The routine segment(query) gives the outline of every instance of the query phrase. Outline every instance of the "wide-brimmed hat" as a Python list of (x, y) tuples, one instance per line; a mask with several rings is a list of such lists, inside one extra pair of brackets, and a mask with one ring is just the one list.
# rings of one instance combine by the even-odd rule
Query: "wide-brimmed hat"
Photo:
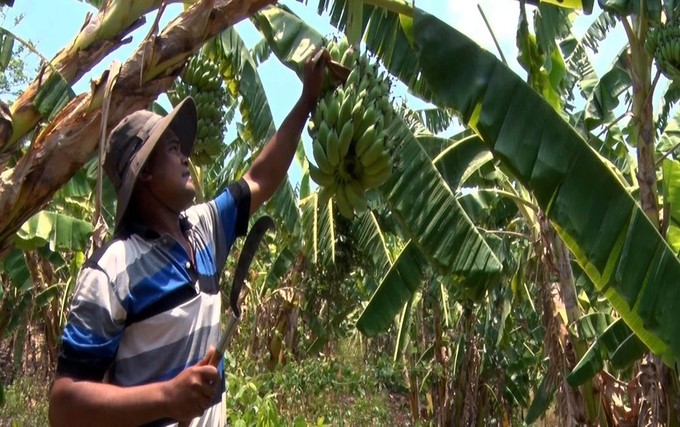
[(182, 152), (188, 157), (191, 153), (194, 145), (197, 128), (197, 115), (195, 103), (191, 97), (187, 97), (178, 104), (168, 115), (164, 116), (145, 110), (137, 111), (125, 117), (110, 133), (104, 165), (104, 169), (112, 183), (117, 194), (117, 203), (115, 223), (117, 229), (128, 207), (133, 190), (139, 174), (156, 144), (168, 129), (172, 130), (179, 140)]

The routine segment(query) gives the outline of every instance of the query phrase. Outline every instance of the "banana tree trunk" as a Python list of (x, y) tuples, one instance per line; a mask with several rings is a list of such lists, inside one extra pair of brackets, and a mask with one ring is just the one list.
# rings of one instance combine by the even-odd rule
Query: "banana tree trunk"
[[(560, 238), (546, 219), (544, 220), (545, 227), (549, 227), (552, 240), (552, 246), (555, 252), (556, 264), (559, 278), (560, 294), (566, 313), (568, 325), (574, 325), (577, 320), (581, 318), (582, 314), (577, 301), (575, 283), (568, 249), (564, 241)], [(581, 396), (577, 396), (576, 390), (571, 390), (567, 384), (564, 375), (561, 375), (563, 393), (573, 393), (580, 404), (581, 397), (585, 408), (585, 414), (590, 423), (594, 424), (598, 422), (606, 424), (606, 420), (602, 418), (605, 414), (600, 400), (596, 399), (592, 381), (580, 386)], [(576, 357), (567, 368), (573, 369), (574, 363), (582, 358), (586, 353), (588, 349), (587, 343), (580, 337), (573, 334), (568, 334)]]
[(158, 8), (166, 0), (134, 0), (130, 1), (116, 0), (107, 0), (102, 6), (96, 16), (88, 14), (79, 33), (70, 44), (59, 52), (51, 61), (51, 67), (46, 67), (14, 103), (11, 108), (11, 112), (13, 120), (13, 131), (8, 139), (0, 139), (0, 153), (10, 150), (20, 138), (33, 128), (42, 116), (36, 109), (33, 102), (42, 85), (48, 80), (55, 69), (69, 84), (73, 84), (111, 52), (129, 41), (125, 39), (128, 34), (144, 23), (144, 15)]
[(656, 169), (654, 157), (655, 145), (655, 138), (652, 97), (653, 88), (651, 80), (651, 73), (652, 57), (644, 50), (643, 41), (636, 36), (624, 18), (622, 21), (627, 33), (631, 49), (631, 53), (629, 57), (629, 66), (632, 78), (633, 94), (632, 109), (633, 141), (637, 149), (638, 173), (637, 177), (640, 190), (640, 201), (642, 209), (658, 230), (660, 224), (659, 217), (659, 208), (657, 198), (657, 188)]
[[(638, 182), (640, 190), (640, 202), (642, 209), (658, 230), (660, 230), (659, 208), (657, 194), (657, 173), (654, 155), (656, 139), (654, 123), (652, 97), (654, 89), (651, 78), (653, 57), (644, 48), (644, 38), (639, 38), (635, 30), (629, 25), (627, 20), (622, 19), (630, 46), (629, 67), (631, 73), (633, 90), (632, 111), (632, 137), (637, 150), (638, 170)], [(638, 422), (646, 425), (666, 422), (670, 408), (668, 404), (668, 384), (671, 374), (660, 358), (652, 354), (646, 354), (639, 366), (638, 382), (642, 408)], [(644, 34), (647, 29), (646, 17), (642, 16), (638, 24)]]
[(102, 119), (109, 129), (131, 111), (148, 106), (158, 95), (170, 87), (187, 57), (199, 48), (208, 40), (228, 27), (250, 16), (276, 0), (204, 0), (182, 13), (159, 35), (146, 38), (130, 59), (123, 65), (111, 94), (111, 102), (108, 116), (103, 118), (101, 109), (104, 90), (110, 78), (117, 78), (106, 71), (90, 93), (82, 94), (71, 101), (38, 136), (29, 149), (13, 169), (4, 171), (0, 185), (0, 256), (4, 256), (11, 243), (13, 235), (24, 222), (48, 203), (53, 194), (73, 176), (94, 153), (100, 138)]

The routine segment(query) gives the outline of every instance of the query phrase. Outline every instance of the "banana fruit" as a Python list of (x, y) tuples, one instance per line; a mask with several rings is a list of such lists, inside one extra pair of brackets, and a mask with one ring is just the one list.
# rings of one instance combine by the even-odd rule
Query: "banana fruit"
[(196, 104), (197, 110), (197, 131), (195, 147), (191, 158), (196, 164), (201, 165), (214, 162), (214, 157), (223, 150), (223, 136), (226, 125), (226, 110), (228, 99), (218, 63), (203, 55), (198, 54), (191, 57), (188, 61), (182, 75), (175, 80), (172, 90), (168, 91), (167, 95), (173, 107), (187, 96), (192, 96)]
[(671, 80), (676, 81), (680, 81), (680, 26), (676, 24), (668, 24), (659, 26), (651, 29), (648, 33), (645, 42), (645, 48), (650, 55), (653, 55), (657, 66), (662, 73)]
[(391, 176), (393, 168), (393, 145), (386, 130), (395, 114), (390, 98), (390, 80), (366, 54), (359, 55), (343, 37), (328, 44), (327, 48), (332, 58), (352, 70), (344, 84), (336, 88), (330, 87), (317, 105), (308, 128), (312, 141), (312, 153), (315, 163), (310, 162), (310, 176), (321, 188), (324, 197), (334, 197), (339, 213), (351, 219), (355, 213), (367, 209), (365, 193), (367, 189), (380, 186)]

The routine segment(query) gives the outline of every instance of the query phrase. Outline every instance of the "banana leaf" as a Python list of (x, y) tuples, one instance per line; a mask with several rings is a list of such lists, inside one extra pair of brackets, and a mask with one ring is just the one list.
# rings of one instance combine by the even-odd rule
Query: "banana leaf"
[(453, 116), (444, 110), (436, 108), (425, 108), (416, 112), (420, 115), (421, 119), (430, 132), (437, 134), (443, 132), (451, 126), (453, 122)]
[(590, 14), (592, 11), (594, 3), (594, 0), (541, 0), (541, 5), (547, 3), (554, 4), (561, 7), (572, 9), (578, 9), (583, 10), (585, 14)]
[(632, 84), (632, 79), (628, 72), (626, 63), (628, 54), (625, 48), (619, 55), (609, 71), (604, 74), (595, 87), (591, 95), (587, 101), (585, 109), (585, 122), (587, 130), (591, 130), (605, 123), (610, 122), (614, 119), (613, 112), (618, 105), (620, 95), (629, 89)]
[(412, 295), (407, 304), (403, 307), (399, 323), (399, 328), (397, 336), (397, 342), (394, 351), (393, 358), (393, 362), (398, 362), (400, 357), (404, 354), (405, 349), (410, 341), (410, 334), (414, 309), (420, 297), (420, 292), (416, 291)]
[(675, 307), (680, 301), (680, 288), (676, 283), (680, 273), (680, 263), (673, 252), (617, 178), (580, 136), (530, 87), (491, 54), (457, 31), (431, 15), (416, 9), (413, 32), (423, 76), (436, 94), (436, 105), (456, 109), (465, 123), (473, 127), (498, 159), (532, 192), (579, 264), (639, 338), (654, 352), (661, 355), (667, 364), (680, 357), (680, 325), (675, 319)]
[(662, 9), (662, 0), (598, 0), (601, 6), (604, 10), (620, 16), (637, 15), (641, 15), (641, 5), (644, 5), (644, 13), (648, 19), (655, 22), (659, 22)]
[(351, 226), (356, 248), (362, 253), (365, 258), (369, 259), (373, 268), (372, 271), (378, 275), (382, 276), (392, 265), (392, 261), (386, 243), (384, 234), (380, 227), (375, 213), (370, 210), (358, 216)]
[(390, 178), (380, 189), (391, 211), (421, 250), (442, 274), (454, 274), (462, 276), (464, 287), (471, 291), (473, 299), (481, 294), (488, 283), (496, 280), (502, 266), (491, 249), (479, 233), (455, 198), (452, 192), (418, 142), (400, 117), (396, 117), (391, 123), (388, 132), (394, 138), (400, 164)]
[(282, 184), (278, 188), (270, 200), (266, 203), (266, 210), (281, 220), (289, 233), (293, 233), (300, 216), (297, 197), (289, 179), (286, 178)]
[(586, 382), (603, 369), (606, 361), (610, 360), (614, 369), (621, 369), (627, 367), (642, 356), (647, 349), (641, 341), (632, 333), (623, 320), (619, 318), (612, 323), (607, 328), (593, 343), (585, 354), (567, 377), (567, 381), (572, 387), (576, 387)]
[[(413, 94), (428, 101), (432, 95), (424, 80), (419, 78), (420, 71), (415, 56), (415, 52), (402, 27), (412, 21), (409, 16), (385, 9), (365, 4), (363, 11), (365, 32), (364, 39), (369, 50), (380, 56), (383, 64), (389, 72), (407, 86)], [(299, 60), (315, 47), (320, 46), (324, 37), (286, 8), (272, 6), (253, 16), (253, 20), (260, 31), (270, 42), (273, 51), (277, 57), (295, 71), (301, 70)], [(320, 0), (318, 9), (320, 14), (324, 10), (328, 11), (331, 24), (341, 31), (345, 30), (347, 15), (347, 0)], [(441, 117), (452, 114), (441, 111)], [(389, 6), (390, 0), (382, 3)]]
[(37, 93), (33, 102), (34, 106), (38, 112), (49, 120), (55, 117), (58, 112), (70, 101), (75, 97), (75, 93), (66, 79), (58, 72), (53, 72), (41, 86)]
[(93, 230), (92, 225), (88, 222), (60, 213), (45, 211), (41, 211), (29, 219), (16, 234), (15, 242), (17, 247), (27, 250), (32, 250), (43, 246), (48, 245), (51, 251), (64, 250), (69, 250), (84, 251), (87, 247), (90, 235)]
[(611, 315), (601, 312), (587, 314), (576, 320), (575, 325), (576, 330), (578, 333), (579, 338), (587, 340), (592, 340), (603, 334), (604, 332), (615, 320)]
[(33, 286), (33, 281), (26, 263), (23, 251), (14, 248), (4, 259), (0, 265), (0, 270), (6, 273), (11, 282), (11, 287), (17, 290), (19, 294), (27, 292), (31, 290)]
[(556, 388), (555, 382), (547, 375), (545, 375), (542, 380), (537, 390), (533, 394), (533, 399), (525, 417), (525, 422), (528, 424), (532, 424), (545, 414), (553, 399)]
[(556, 41), (570, 36), (572, 24), (570, 18), (570, 11), (564, 8), (549, 4), (541, 3), (536, 11), (534, 15), (534, 25), (537, 42), (543, 53), (547, 53), (552, 51), (556, 46)]
[[(665, 132), (667, 127), (671, 125), (668, 122), (668, 118), (672, 110), (673, 106), (677, 104), (680, 99), (680, 81), (673, 81), (668, 87), (663, 95), (659, 114), (657, 118), (656, 125), (658, 132)], [(676, 128), (675, 131), (678, 132), (677, 124), (680, 120), (680, 112), (675, 117)], [(663, 136), (660, 142), (663, 143)]]
[[(455, 192), (459, 186), (466, 181), (473, 171), (477, 170), (479, 166), (492, 158), (483, 142), (477, 135), (474, 135), (455, 142), (448, 147), (437, 156), (433, 161), (439, 173), (446, 182), (451, 190)], [(422, 145), (426, 140), (441, 139), (434, 137), (419, 137), (418, 140)]]
[(284, 247), (279, 253), (273, 263), (265, 279), (263, 288), (262, 289), (260, 297), (264, 296), (268, 290), (272, 290), (278, 288), (285, 278), (286, 275), (294, 263), (295, 261), (295, 254), (291, 251), (289, 247)]
[(665, 213), (668, 223), (667, 240), (676, 254), (680, 252), (680, 161), (665, 159), (662, 166), (663, 176), (663, 189), (664, 205), (668, 206), (669, 210)]
[[(494, 280), (502, 268), (500, 263), (464, 212), (428, 157), (403, 120), (397, 116), (391, 123), (387, 133), (394, 135), (396, 150), (399, 155), (401, 164), (389, 180), (380, 189), (392, 212), (419, 248), (437, 268), (446, 274), (454, 273), (463, 276), (465, 285), (477, 295), (481, 294), (488, 282)], [(279, 59), (292, 69), (297, 70), (305, 56), (299, 53), (320, 39), (319, 34), (293, 14), (280, 8), (270, 7), (259, 13), (254, 18), (263, 34), (272, 45), (272, 49)], [(290, 41), (296, 40), (300, 46)]]
[(7, 32), (3, 31), (0, 34), (0, 71), (4, 72), (8, 66), (11, 60), (14, 41), (14, 37)]
[(333, 206), (332, 202), (328, 200), (322, 201), (317, 191), (301, 201), (302, 211), (301, 223), (305, 234), (304, 241), (307, 246), (303, 249), (313, 263), (325, 268), (330, 268), (335, 264), (336, 258), (336, 246), (337, 240), (336, 236), (337, 232)]
[[(243, 135), (244, 139), (254, 144), (254, 152), (265, 145), (274, 134), (276, 130), (272, 114), (262, 82), (257, 71), (257, 62), (234, 27), (230, 27), (212, 41), (208, 51), (220, 61), (225, 79), (232, 96), (240, 95), (242, 101), (239, 106), (245, 125)], [(292, 233), (299, 218), (299, 212), (297, 208), (297, 198), (289, 180), (285, 180), (267, 204), (267, 210), (276, 217), (282, 220), (287, 230)]]
[(392, 325), (396, 317), (407, 302), (413, 298), (413, 294), (418, 292), (426, 271), (426, 260), (418, 248), (413, 242), (409, 242), (400, 254), (382, 281), (358, 320), (356, 325), (360, 332), (369, 337), (374, 336), (387, 329)]

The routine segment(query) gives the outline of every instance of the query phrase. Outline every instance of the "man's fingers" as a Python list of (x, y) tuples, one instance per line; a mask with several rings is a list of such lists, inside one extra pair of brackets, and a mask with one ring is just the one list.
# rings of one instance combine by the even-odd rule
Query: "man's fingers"
[(311, 62), (315, 64), (320, 60), (324, 53), (325, 49), (326, 48), (320, 47), (322, 48), (318, 48), (312, 55)]
[(215, 352), (215, 348), (211, 346), (207, 353), (206, 354), (197, 364), (197, 366), (200, 366), (209, 365), (213, 354)]
[(308, 62), (312, 67), (316, 67), (325, 63), (330, 60), (330, 55), (324, 47), (320, 47), (314, 52), (310, 56)]

